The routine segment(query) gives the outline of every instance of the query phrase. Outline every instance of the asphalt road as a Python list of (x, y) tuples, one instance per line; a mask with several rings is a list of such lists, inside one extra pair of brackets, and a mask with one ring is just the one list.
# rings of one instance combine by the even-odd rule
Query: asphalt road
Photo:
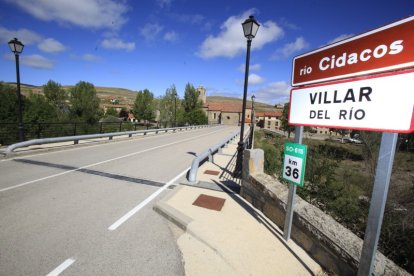
[(155, 197), (164, 194), (166, 186), (180, 181), (195, 155), (220, 141), (235, 131), (237, 127), (218, 127), (134, 138), (126, 140), (31, 155), (27, 155), (0, 161), (0, 275), (56, 275), (63, 270), (65, 275), (184, 275), (184, 270), (182, 260), (173, 235), (166, 221), (152, 210)]

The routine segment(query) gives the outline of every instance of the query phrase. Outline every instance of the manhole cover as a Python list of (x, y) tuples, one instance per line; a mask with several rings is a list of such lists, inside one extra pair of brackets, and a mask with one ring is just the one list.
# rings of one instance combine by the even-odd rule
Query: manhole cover
[(203, 173), (205, 174), (214, 175), (219, 175), (220, 172), (218, 171), (211, 170), (207, 170)]
[(221, 211), (225, 201), (225, 199), (211, 196), (203, 194), (201, 194), (193, 203), (193, 205), (200, 207), (218, 211)]

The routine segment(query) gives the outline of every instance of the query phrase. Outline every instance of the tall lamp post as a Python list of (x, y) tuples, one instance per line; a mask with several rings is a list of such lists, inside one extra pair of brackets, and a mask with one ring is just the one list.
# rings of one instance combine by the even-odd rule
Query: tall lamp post
[(244, 143), (244, 132), (245, 116), (246, 102), (248, 82), (249, 69), (250, 55), (250, 51), (252, 39), (256, 36), (258, 30), (260, 25), (255, 19), (254, 16), (249, 16), (249, 18), (245, 20), (242, 24), (244, 35), (247, 39), (247, 47), (245, 68), (244, 91), (243, 96), (242, 117), (240, 134), (240, 138), (237, 150), (238, 150), (237, 157), (236, 166), (234, 174), (236, 176), (241, 176), (243, 159)]
[(251, 124), (251, 132), (249, 144), (250, 145), (250, 149), (253, 149), (254, 137), (254, 130), (255, 122), (255, 118), (254, 103), (255, 97), (253, 94), (251, 97), (252, 104), (251, 107), (252, 111), (251, 118), (252, 123)]
[(18, 108), (18, 121), (19, 139), (20, 141), (24, 141), (24, 129), (22, 117), (22, 103), (21, 99), (20, 82), (19, 61), (19, 56), (22, 52), (24, 47), (23, 43), (21, 42), (16, 38), (13, 38), (15, 39), (9, 41), (8, 44), (11, 50), (14, 54), (15, 56), (16, 68), (17, 86)]

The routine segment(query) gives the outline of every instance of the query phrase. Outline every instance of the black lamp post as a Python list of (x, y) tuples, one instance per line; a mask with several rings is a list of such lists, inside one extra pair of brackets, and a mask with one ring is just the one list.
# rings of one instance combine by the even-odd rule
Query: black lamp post
[(254, 138), (254, 134), (255, 118), (254, 103), (255, 97), (253, 94), (251, 97), (252, 104), (251, 107), (252, 111), (251, 118), (252, 123), (251, 124), (251, 131), (249, 145), (250, 145), (250, 149), (253, 149)]
[(245, 116), (246, 102), (248, 82), (249, 69), (250, 55), (250, 51), (252, 39), (255, 37), (260, 25), (255, 19), (254, 16), (249, 16), (249, 18), (245, 20), (242, 24), (244, 35), (247, 39), (247, 47), (245, 68), (244, 91), (243, 97), (242, 116), (240, 135), (240, 139), (237, 150), (238, 150), (237, 157), (236, 166), (234, 174), (236, 176), (241, 176), (242, 168), (243, 157), (244, 145), (244, 132)]
[(17, 38), (13, 38), (15, 39), (9, 41), (8, 44), (11, 50), (14, 54), (15, 56), (16, 66), (17, 86), (18, 108), (18, 119), (19, 139), (20, 141), (24, 141), (24, 129), (22, 117), (22, 103), (21, 98), (20, 83), (19, 62), (19, 55), (22, 53), (24, 46)]

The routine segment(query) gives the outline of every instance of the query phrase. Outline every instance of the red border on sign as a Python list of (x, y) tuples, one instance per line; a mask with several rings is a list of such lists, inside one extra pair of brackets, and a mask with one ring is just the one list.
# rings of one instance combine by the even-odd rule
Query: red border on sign
[(388, 129), (366, 128), (353, 127), (351, 128), (342, 126), (328, 125), (308, 124), (304, 124), (290, 123), (290, 114), (292, 99), (292, 92), (299, 89), (319, 87), (323, 86), (343, 83), (359, 81), (363, 80), (379, 78), (384, 77), (404, 74), (409, 73), (414, 73), (414, 69), (404, 70), (387, 73), (373, 75), (343, 80), (338, 80), (330, 82), (327, 82), (299, 87), (292, 88), (290, 92), (289, 111), (288, 125), (299, 126), (311, 126), (327, 128), (347, 129), (356, 130), (362, 130), (382, 132), (405, 133), (410, 133), (414, 131), (414, 105), (413, 110), (410, 129), (408, 130), (392, 130)]
[[(387, 72), (410, 68), (414, 68), (414, 38), (411, 31), (414, 27), (414, 16), (410, 16), (400, 20), (358, 35), (333, 43), (295, 57), (294, 58), (292, 64), (291, 86), (300, 86), (313, 84), (376, 73)], [(370, 57), (375, 47), (381, 46), (387, 48), (393, 43), (398, 41), (405, 46), (403, 51), (390, 55), (385, 54), (380, 57)], [(358, 55), (358, 61), (351, 64), (345, 64), (330, 68), (331, 57), (333, 62), (344, 55), (347, 60), (349, 54)], [(366, 61), (359, 60), (359, 54), (366, 50), (370, 51), (366, 53), (370, 56)], [(324, 70), (319, 70), (321, 60), (327, 58), (324, 64), (329, 67)], [(305, 68), (314, 69), (306, 73)], [(305, 70), (303, 74), (300, 71)]]

